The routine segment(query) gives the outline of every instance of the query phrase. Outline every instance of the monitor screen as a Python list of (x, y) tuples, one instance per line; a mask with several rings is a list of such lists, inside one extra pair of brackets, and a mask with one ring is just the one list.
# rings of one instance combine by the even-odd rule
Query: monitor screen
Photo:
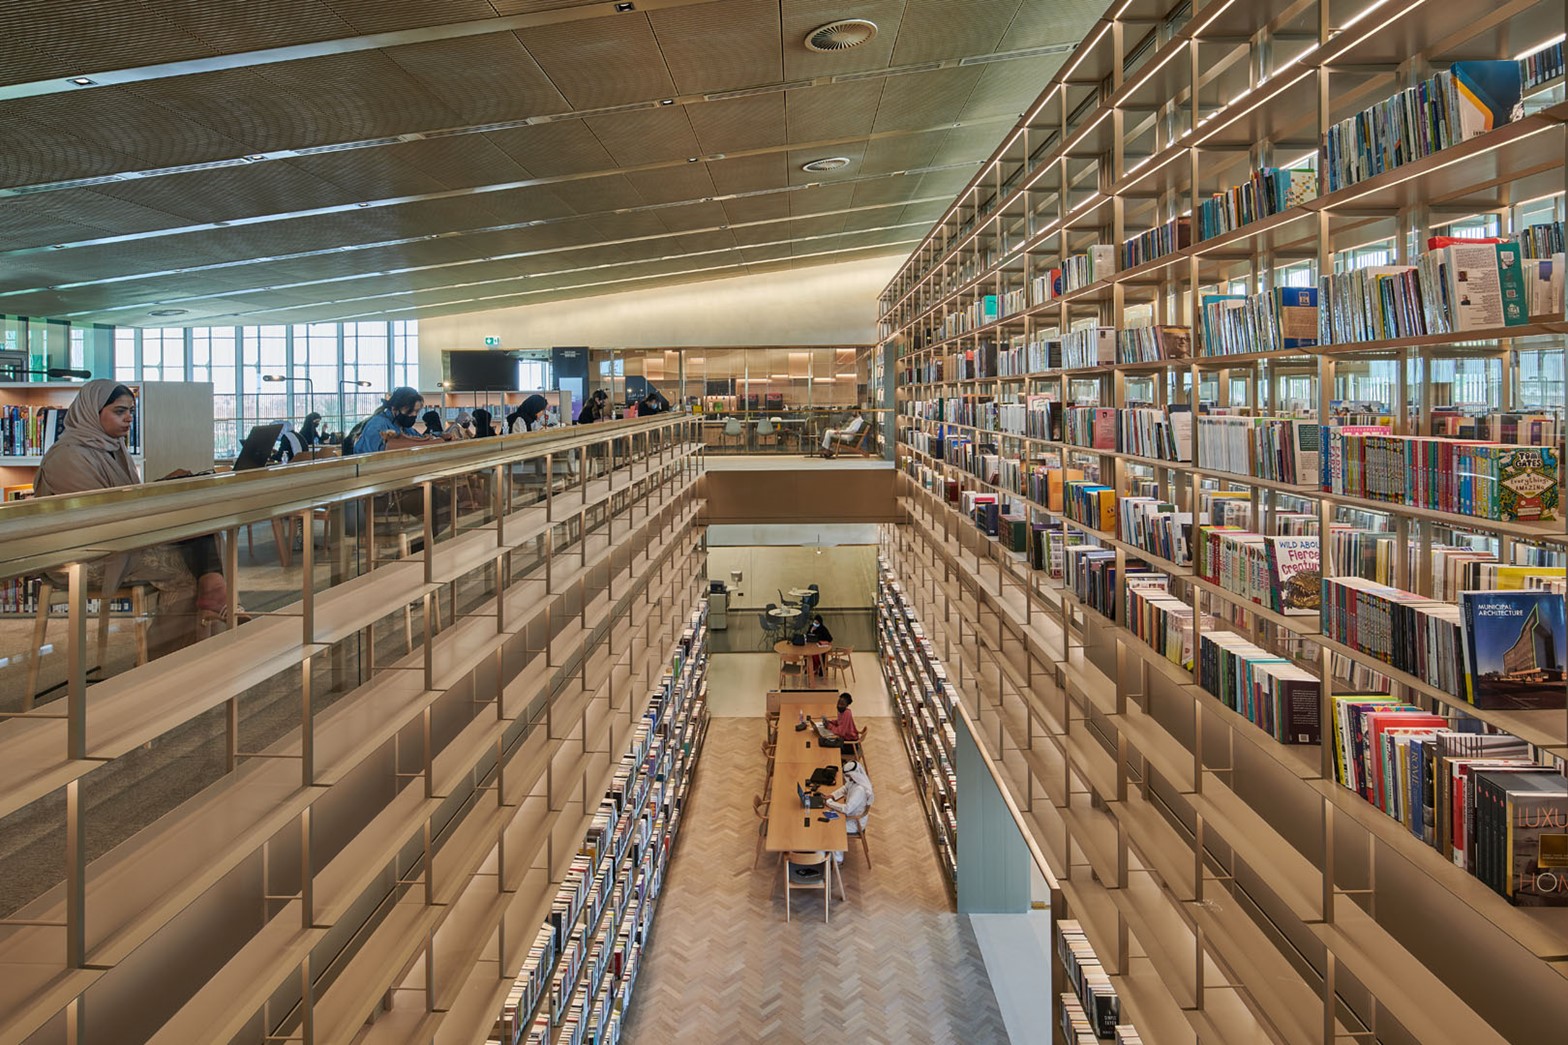
[(513, 391), (519, 388), (519, 361), (509, 353), (488, 351), (455, 351), (448, 353), (451, 388), (455, 392), (474, 391)]

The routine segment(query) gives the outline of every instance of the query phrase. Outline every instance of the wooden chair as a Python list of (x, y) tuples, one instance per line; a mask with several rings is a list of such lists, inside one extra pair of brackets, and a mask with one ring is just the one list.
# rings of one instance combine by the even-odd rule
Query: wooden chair
[[(791, 919), (791, 905), (790, 896), (793, 891), (806, 891), (821, 890), (824, 895), (824, 921), (830, 922), (831, 886), (835, 870), (835, 863), (830, 854), (820, 852), (810, 853), (792, 852), (782, 861), (786, 890), (786, 922)], [(795, 868), (818, 866), (822, 871), (819, 881), (803, 881), (796, 879)], [(841, 900), (846, 899), (840, 877)]]
[[(143, 665), (149, 661), (148, 634), (151, 619), (146, 606), (146, 594), (151, 585), (132, 583), (120, 587), (111, 597), (99, 599), (96, 655), (97, 667), (102, 669), (106, 652), (112, 601), (129, 600), (131, 607), (129, 617), (134, 621), (135, 665)], [(39, 580), (38, 609), (35, 618), (31, 653), (28, 663), (24, 711), (32, 711), (36, 699), (42, 652), (46, 639), (51, 607), (68, 599), (68, 592), (57, 588), (46, 575)]]
[(853, 742), (845, 742), (841, 748), (843, 758), (853, 758), (865, 765), (868, 761), (864, 758), (869, 726), (861, 725), (859, 729), (859, 738)]
[(781, 690), (806, 688), (806, 666), (803, 658), (796, 659), (781, 659), (777, 689)]
[(824, 674), (835, 673), (840, 687), (844, 687), (846, 675), (858, 682), (853, 668), (852, 657), (853, 650), (849, 647), (832, 647), (824, 659)]
[(860, 817), (855, 819), (856, 831), (848, 835), (851, 845), (858, 839), (861, 845), (868, 869), (872, 866), (867, 837), (867, 826), (872, 806), (868, 805), (866, 810)]
[[(754, 796), (754, 812), (758, 819), (758, 830), (756, 848), (753, 869), (757, 867), (764, 852), (768, 823), (768, 810), (770, 802), (761, 796)], [(781, 852), (778, 857), (780, 861), (784, 858)]]
[(776, 753), (776, 744), (770, 740), (764, 740), (761, 746), (761, 751), (765, 761), (765, 788), (764, 797), (771, 798), (770, 791)]

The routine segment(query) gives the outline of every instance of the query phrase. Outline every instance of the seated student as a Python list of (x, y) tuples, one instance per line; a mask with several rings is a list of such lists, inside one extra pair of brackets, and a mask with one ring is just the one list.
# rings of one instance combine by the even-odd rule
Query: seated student
[(519, 406), (517, 411), (509, 417), (509, 432), (513, 434), (543, 430), (549, 424), (549, 403), (543, 395), (535, 393), (527, 397)]
[[(362, 454), (432, 445), (437, 442), (450, 441), (455, 437), (448, 432), (438, 436), (419, 433), (414, 426), (425, 401), (417, 390), (407, 386), (394, 389), (381, 409), (364, 422), (353, 442), (353, 453)], [(443, 530), (448, 524), (451, 512), (451, 495), (445, 484), (438, 484), (434, 487), (435, 527)], [(404, 512), (413, 515), (422, 515), (423, 497), (419, 487), (410, 487), (399, 492), (398, 501)]]
[(297, 434), (302, 446), (308, 448), (322, 444), (328, 441), (327, 436), (321, 425), (322, 415), (317, 412), (310, 412), (304, 417), (301, 428)]
[(424, 411), (421, 419), (424, 426), (425, 434), (430, 436), (443, 437), (445, 433), (440, 412), (434, 409)]
[(299, 434), (292, 430), (291, 426), (285, 423), (275, 448), (268, 460), (278, 463), (287, 463), (295, 457), (304, 453), (306, 445)]
[(607, 393), (600, 389), (591, 394), (586, 400), (576, 419), (576, 424), (590, 424), (603, 419), (604, 405), (608, 398)]
[[(816, 644), (830, 644), (833, 640), (832, 635), (825, 624), (820, 614), (815, 614), (805, 630), (804, 638), (807, 645)], [(809, 658), (814, 673), (820, 676), (822, 672), (822, 655), (814, 655)]]
[(474, 437), (479, 438), (491, 437), (498, 434), (492, 426), (492, 416), (489, 411), (482, 408), (476, 408), (472, 415)]
[[(859, 834), (859, 820), (867, 815), (874, 801), (874, 789), (865, 769), (857, 759), (848, 759), (843, 764), (844, 783), (833, 792), (826, 803), (827, 807), (839, 812), (845, 817), (847, 833), (851, 835)], [(844, 852), (834, 852), (835, 862), (843, 863)]]
[(859, 740), (860, 734), (854, 720), (853, 715), (849, 708), (853, 701), (852, 696), (847, 692), (841, 692), (837, 701), (838, 716), (827, 720), (829, 729), (842, 740), (853, 743)]
[(459, 410), (458, 414), (448, 429), (454, 432), (454, 438), (461, 440), (473, 437), (471, 414), (466, 410)]
[(638, 411), (637, 416), (649, 416), (667, 411), (671, 408), (667, 400), (656, 390), (650, 388), (638, 405)]
[(821, 446), (824, 457), (833, 457), (841, 443), (853, 445), (859, 442), (857, 438), (865, 427), (865, 421), (857, 415), (850, 423), (841, 429), (831, 428), (826, 429)]
[[(200, 640), (205, 621), (227, 619), (229, 592), (215, 536), (205, 535), (173, 543), (104, 556), (84, 564), (90, 593), (113, 592), (125, 584), (139, 582), (152, 587), (158, 594), (148, 633), (149, 654), (156, 658)], [(83, 383), (63, 422), (63, 430), (42, 460), (35, 479), (36, 496), (42, 497), (141, 484), (141, 479), (129, 457), (125, 442), (135, 414), (135, 395), (129, 388), (107, 378)], [(178, 478), (190, 474), (181, 468), (163, 478)]]

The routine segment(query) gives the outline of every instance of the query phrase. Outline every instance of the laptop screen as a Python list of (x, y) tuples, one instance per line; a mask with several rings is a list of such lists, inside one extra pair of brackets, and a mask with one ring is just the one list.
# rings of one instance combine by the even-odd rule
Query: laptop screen
[(797, 791), (803, 808), (809, 808), (804, 789), (801, 784), (797, 782)]

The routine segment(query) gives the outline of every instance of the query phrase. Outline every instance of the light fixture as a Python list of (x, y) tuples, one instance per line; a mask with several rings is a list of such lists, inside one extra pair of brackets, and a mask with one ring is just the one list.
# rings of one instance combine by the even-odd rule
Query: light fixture
[(623, 0), (614, 4), (616, 13), (625, 13), (635, 11), (635, 3), (628, 0)]
[(165, 308), (151, 311), (150, 310), (149, 315), (155, 317), (168, 317), (182, 315), (186, 314), (189, 310), (177, 308)]
[(848, 166), (852, 161), (847, 157), (840, 156), (817, 159), (802, 165), (801, 170), (813, 173), (838, 170)]
[(285, 382), (289, 379), (284, 375), (276, 374), (266, 374), (262, 376), (262, 381), (271, 383)]
[(670, 106), (675, 104), (675, 99), (671, 98), (667, 98), (661, 100), (659, 104), (662, 106)]
[(372, 387), (372, 382), (360, 380), (342, 380), (339, 385), (362, 387)]
[(253, 154), (243, 157), (248, 162), (259, 162), (263, 161), (267, 158), (265, 154)]
[(687, 161), (689, 163), (695, 163), (699, 161), (699, 157), (689, 157)]
[(864, 19), (845, 19), (823, 25), (807, 34), (803, 42), (807, 49), (816, 52), (835, 52), (860, 46), (875, 38), (879, 29), (874, 22)]
[(78, 86), (89, 86), (96, 85), (96, 81), (84, 76), (71, 78), (69, 82)]

